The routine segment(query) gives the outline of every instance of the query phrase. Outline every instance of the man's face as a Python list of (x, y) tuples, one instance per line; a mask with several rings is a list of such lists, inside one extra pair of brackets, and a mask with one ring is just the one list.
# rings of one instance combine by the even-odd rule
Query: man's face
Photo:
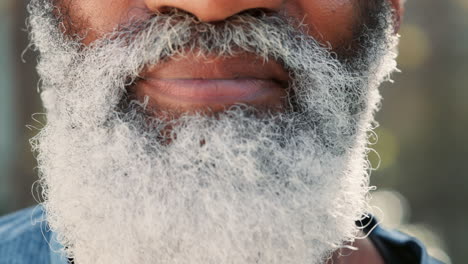
[[(62, 28), (67, 35), (77, 35), (82, 37), (81, 42), (88, 45), (119, 28), (138, 21), (146, 21), (159, 14), (169, 13), (175, 9), (182, 10), (195, 16), (199, 21), (216, 23), (220, 23), (239, 13), (264, 11), (273, 14), (280, 14), (295, 21), (297, 26), (301, 23), (307, 26), (307, 33), (323, 45), (328, 45), (335, 52), (344, 57), (357, 48), (356, 41), (362, 33), (362, 25), (372, 23), (371, 18), (378, 10), (376, 1), (364, 0), (265, 0), (219, 1), (157, 0), (138, 0), (134, 1), (122, 0), (83, 0), (79, 1), (65, 0), (56, 0), (57, 13), (62, 15), (63, 24)], [(290, 80), (289, 73), (275, 60), (264, 61), (255, 54), (245, 53), (228, 59), (215, 57), (217, 54), (208, 54), (207, 58), (200, 58), (192, 54), (180, 60), (172, 60), (160, 65), (148, 65), (140, 74), (141, 80), (130, 91), (141, 100), (148, 95), (149, 106), (155, 106), (159, 109), (178, 113), (183, 112), (205, 110), (219, 111), (236, 103), (245, 103), (259, 108), (281, 110), (287, 107), (289, 92), (285, 87)], [(398, 0), (380, 0), (389, 1), (398, 11)]]
[(368, 186), (367, 139), (380, 98), (377, 87), (395, 68), (395, 1), (325, 0), (154, 1), (100, 0), (32, 0), (29, 8), (32, 39), (41, 54), (38, 70), (42, 80), (41, 93), (49, 122), (33, 141), (38, 158), (48, 220), (77, 264), (104, 263), (323, 263), (332, 252), (355, 238), (358, 230), (354, 223), (366, 212)]

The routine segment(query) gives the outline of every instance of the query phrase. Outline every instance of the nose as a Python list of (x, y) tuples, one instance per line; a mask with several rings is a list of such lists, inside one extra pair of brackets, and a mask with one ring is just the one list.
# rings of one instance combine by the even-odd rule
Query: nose
[(145, 0), (145, 5), (154, 13), (163, 12), (169, 8), (175, 8), (183, 10), (194, 15), (202, 22), (212, 22), (221, 21), (241, 12), (251, 9), (264, 9), (272, 11), (278, 11), (285, 0)]

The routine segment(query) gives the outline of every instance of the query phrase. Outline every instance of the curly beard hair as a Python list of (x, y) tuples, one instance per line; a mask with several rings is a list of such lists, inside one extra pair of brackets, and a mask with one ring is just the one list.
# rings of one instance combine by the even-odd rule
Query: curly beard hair
[[(52, 3), (47, 0), (32, 0), (29, 7), (32, 41), (41, 54), (38, 69), (42, 81), (41, 95), (47, 111), (48, 123), (32, 141), (39, 163), (40, 180), (48, 222), (64, 247), (63, 252), (78, 264), (101, 263), (322, 263), (336, 250), (355, 239), (358, 229), (354, 223), (366, 213), (368, 188), (367, 136), (380, 100), (378, 87), (395, 68), (395, 47), (397, 40), (393, 33), (390, 7), (383, 3), (372, 27), (363, 26), (356, 40), (359, 44), (351, 56), (337, 58), (333, 52), (306, 34), (304, 27), (296, 27), (294, 22), (280, 15), (242, 13), (216, 25), (198, 22), (190, 15), (176, 10), (168, 14), (154, 16), (148, 21), (129, 24), (88, 46), (83, 46), (78, 40), (63, 34)], [(147, 116), (144, 102), (132, 101), (127, 89), (146, 65), (154, 65), (174, 56), (183, 57), (196, 50), (198, 56), (212, 56), (229, 57), (244, 53), (251, 53), (266, 60), (275, 58), (291, 73), (291, 107), (283, 113), (264, 113), (245, 105), (236, 105), (215, 116), (202, 114), (183, 115), (173, 120), (165, 120)]]

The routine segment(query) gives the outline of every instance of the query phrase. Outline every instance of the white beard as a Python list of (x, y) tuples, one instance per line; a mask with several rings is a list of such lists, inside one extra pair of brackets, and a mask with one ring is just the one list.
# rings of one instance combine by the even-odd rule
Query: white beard
[[(367, 211), (368, 163), (365, 155), (368, 132), (380, 98), (377, 87), (395, 66), (393, 49), (397, 39), (385, 27), (380, 37), (375, 36), (365, 56), (354, 61), (366, 69), (354, 72), (330, 56), (329, 51), (278, 18), (254, 18), (247, 15), (234, 18), (221, 30), (202, 24), (194, 25), (191, 19), (179, 14), (178, 22), (169, 27), (165, 16), (157, 17), (147, 24), (141, 34), (131, 39), (121, 38), (99, 42), (86, 49), (66, 38), (58, 31), (47, 1), (33, 0), (30, 9), (33, 41), (42, 55), (38, 69), (43, 81), (42, 94), (48, 113), (48, 123), (32, 141), (38, 153), (40, 180), (44, 190), (44, 204), (50, 225), (76, 264), (123, 263), (323, 263), (332, 252), (354, 239), (358, 231), (355, 222)], [(122, 100), (127, 82), (136, 78), (143, 67), (175, 55), (184, 56), (180, 47), (197, 47), (204, 54), (234, 55), (241, 51), (281, 60), (294, 76), (292, 86), (296, 94), (296, 111), (259, 117), (242, 106), (232, 108), (216, 117), (199, 115), (183, 116), (173, 121), (171, 144), (161, 143), (161, 127), (167, 126), (167, 121), (146, 118), (134, 102), (125, 112), (117, 106)], [(192, 41), (191, 29), (203, 27), (209, 31)], [(387, 13), (380, 20), (387, 21)], [(238, 22), (244, 27), (233, 27)]]

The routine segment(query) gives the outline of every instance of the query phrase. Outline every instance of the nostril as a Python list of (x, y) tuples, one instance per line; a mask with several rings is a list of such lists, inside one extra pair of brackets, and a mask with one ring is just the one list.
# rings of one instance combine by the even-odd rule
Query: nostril
[(161, 6), (157, 8), (158, 9), (154, 11), (155, 14), (160, 15), (167, 15), (172, 14), (178, 12), (176, 8), (169, 6)]
[[(201, 22), (206, 22), (210, 23), (222, 21), (235, 15), (242, 14), (248, 14), (255, 17), (269, 16), (274, 13), (278, 12), (280, 8), (280, 3), (286, 0), (196, 0), (144, 0), (147, 5), (148, 9), (152, 11), (155, 15), (162, 14), (168, 15), (175, 14), (180, 14), (180, 11), (191, 14)], [(178, 12), (174, 12), (174, 10), (178, 10)]]
[(270, 16), (275, 13), (276, 13), (276, 11), (266, 8), (251, 8), (253, 9), (248, 9), (234, 15), (248, 15), (254, 17), (261, 17)]
[(177, 15), (188, 15), (193, 17), (196, 18), (196, 16), (192, 13), (183, 9), (178, 8), (170, 6), (162, 6), (157, 9), (158, 10), (153, 11), (154, 15), (166, 15), (170, 16)]

